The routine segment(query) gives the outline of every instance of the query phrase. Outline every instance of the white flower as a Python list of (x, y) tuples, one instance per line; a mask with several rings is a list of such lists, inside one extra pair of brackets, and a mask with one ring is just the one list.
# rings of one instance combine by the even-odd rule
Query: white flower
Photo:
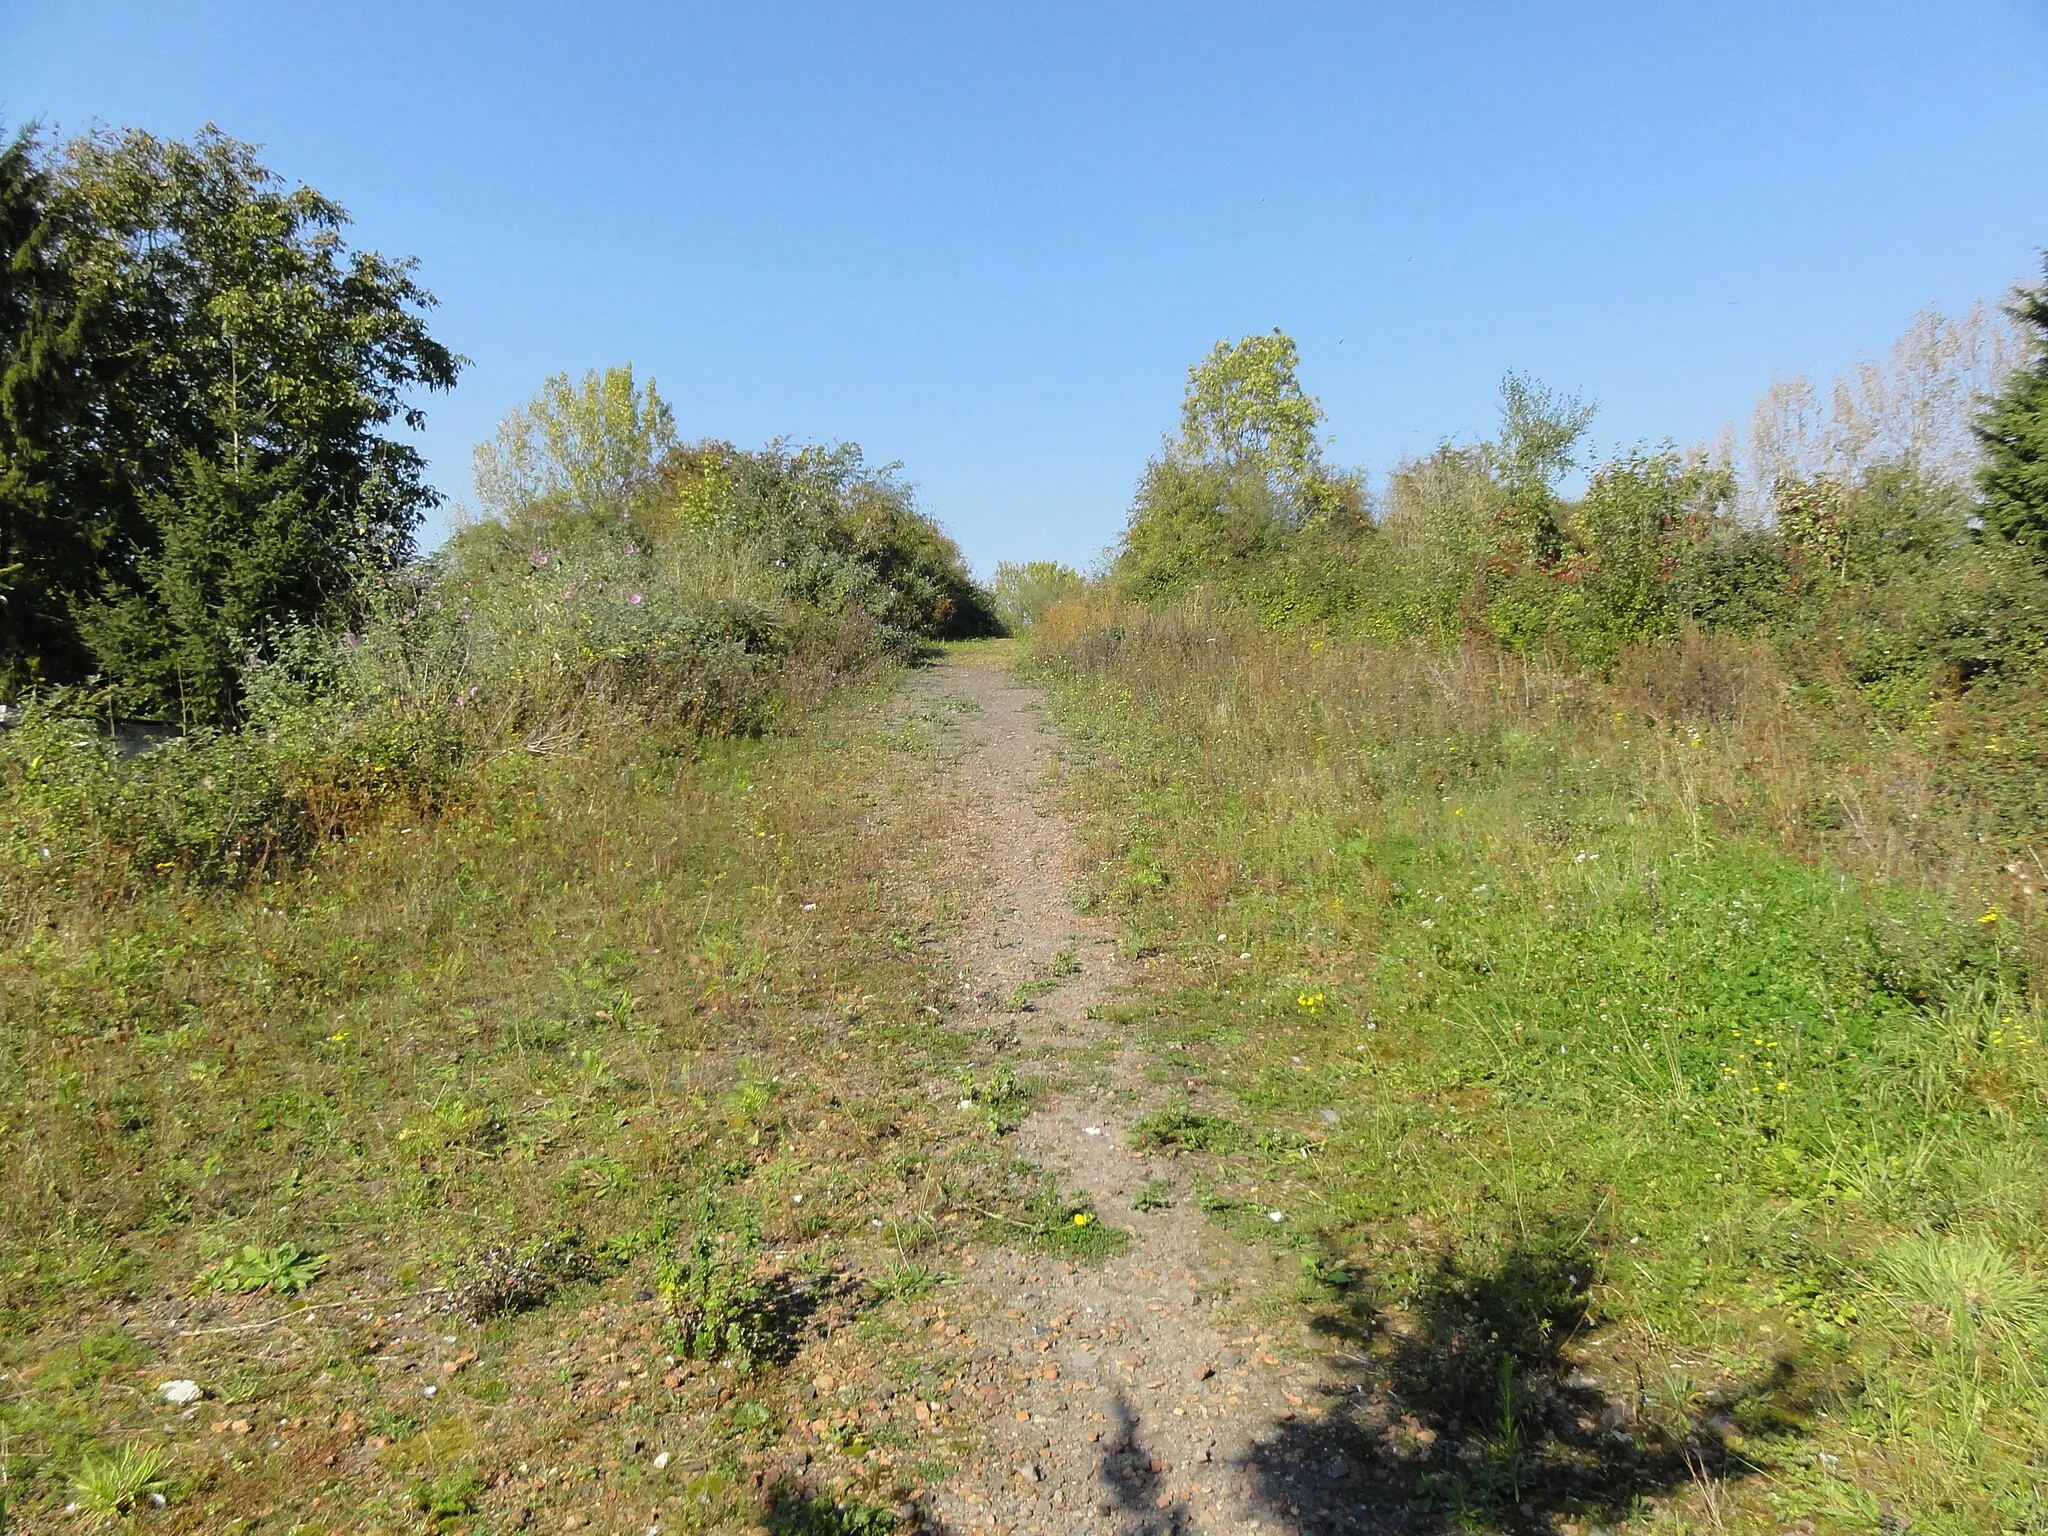
[(1276, 1223), (1284, 1221), (1284, 1212), (1277, 1210), (1272, 1210), (1267, 1212), (1267, 1216), (1270, 1221)]

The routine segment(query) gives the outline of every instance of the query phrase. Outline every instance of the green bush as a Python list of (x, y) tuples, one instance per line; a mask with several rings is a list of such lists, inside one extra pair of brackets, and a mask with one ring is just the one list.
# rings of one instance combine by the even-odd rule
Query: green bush
[(1032, 561), (1021, 563), (1003, 562), (998, 565), (991, 590), (994, 609), (1003, 626), (1014, 634), (1034, 629), (1047, 610), (1057, 603), (1072, 600), (1086, 593), (1086, 579), (1068, 566), (1055, 561)]

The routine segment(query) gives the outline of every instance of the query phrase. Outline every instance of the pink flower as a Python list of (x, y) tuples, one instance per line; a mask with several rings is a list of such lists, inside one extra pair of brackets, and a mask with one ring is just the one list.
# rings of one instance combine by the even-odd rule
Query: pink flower
[(637, 606), (642, 604), (644, 600), (643, 595), (639, 593), (633, 593), (629, 600), (632, 605)]

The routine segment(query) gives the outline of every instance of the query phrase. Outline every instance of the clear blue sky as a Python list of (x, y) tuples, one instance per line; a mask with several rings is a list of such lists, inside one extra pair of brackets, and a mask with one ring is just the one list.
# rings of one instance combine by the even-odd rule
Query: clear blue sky
[(1142, 463), (1174, 420), (1186, 367), (1220, 337), (1282, 326), (1301, 342), (1304, 380), (1326, 403), (1337, 458), (1373, 467), (1491, 427), (1497, 379), (1515, 367), (1600, 401), (1599, 441), (1707, 437), (1781, 371), (1825, 374), (1885, 346), (1920, 305), (1994, 295), (2035, 270), (2048, 236), (2048, 7), (2011, 0), (1615, 3), (839, 5), (138, 3), (134, 0), (0, 0), (0, 110), (72, 131), (100, 121), (183, 135), (210, 120), (349, 207), (362, 243), (421, 258), (444, 340), (475, 360), (455, 394), (434, 400), (424, 446), (444, 490), (466, 489), (469, 446), (552, 372), (629, 361), (656, 375), (688, 436), (850, 438), (905, 468), (981, 570), (1004, 558), (1085, 558), (1114, 538)]

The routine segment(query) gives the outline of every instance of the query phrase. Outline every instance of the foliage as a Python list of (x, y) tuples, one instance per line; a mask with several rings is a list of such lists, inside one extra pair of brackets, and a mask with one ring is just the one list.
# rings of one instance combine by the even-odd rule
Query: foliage
[(247, 1244), (237, 1253), (208, 1267), (199, 1275), (199, 1285), (206, 1290), (235, 1294), (262, 1292), (282, 1296), (296, 1295), (309, 1287), (327, 1265), (327, 1255), (307, 1254), (294, 1244), (285, 1243), (266, 1249)]
[(249, 147), (209, 129), (187, 143), (103, 130), (43, 152), (23, 138), (7, 154), (9, 300), (0, 306), (5, 522), (0, 558), (8, 610), (0, 686), (12, 694), (31, 681), (74, 682), (95, 666), (113, 681), (128, 714), (214, 724), (234, 717), (238, 659), (292, 622), (339, 623), (352, 609), (360, 576), (397, 567), (422, 510), (433, 502), (417, 449), (385, 434), (390, 425), (419, 426), (415, 392), (452, 387), (461, 361), (427, 334), (423, 315), (433, 302), (407, 263), (346, 247), (344, 210), (308, 187), (286, 190)]
[(1984, 498), (1981, 513), (1988, 530), (2026, 548), (2038, 558), (2048, 557), (2048, 285), (2018, 293), (2013, 316), (2033, 331), (2032, 363), (2013, 372), (1979, 418), (1978, 431), (1985, 457), (1977, 475)]
[(1360, 526), (1364, 509), (1363, 488), (1355, 479), (1326, 469), (1316, 431), (1324, 412), (1296, 379), (1297, 349), (1291, 338), (1277, 332), (1219, 344), (1191, 371), (1182, 410), (1182, 434), (1146, 467), (1114, 569), (1118, 580), (1136, 594), (1158, 596), (1210, 582), (1236, 580), (1279, 554), (1292, 535), (1315, 534), (1325, 525)]
[(543, 506), (589, 515), (621, 512), (651, 485), (658, 462), (675, 444), (674, 416), (650, 377), (642, 390), (630, 365), (590, 371), (573, 387), (567, 374), (552, 375), (529, 404), (506, 416), (493, 440), (476, 447), (473, 478), (485, 512), (504, 519)]
[(1015, 634), (1028, 633), (1054, 604), (1074, 599), (1086, 591), (1087, 583), (1083, 575), (1056, 561), (999, 562), (991, 587), (992, 606), (1005, 629)]
[(724, 1245), (702, 1232), (693, 1238), (687, 1252), (679, 1256), (666, 1251), (659, 1255), (658, 1290), (669, 1315), (671, 1333), (678, 1353), (690, 1359), (728, 1360), (749, 1366), (776, 1348), (778, 1335), (774, 1306), (768, 1290), (754, 1275), (754, 1255), (736, 1245)]
[(890, 466), (871, 470), (857, 444), (811, 445), (792, 450), (779, 442), (749, 453), (723, 443), (705, 441), (667, 454), (659, 469), (659, 485), (641, 514), (652, 535), (698, 551), (706, 561), (749, 566), (778, 597), (835, 617), (860, 612), (904, 644), (993, 634), (998, 625), (988, 597), (972, 580), (956, 545), (917, 507), (914, 495)]
[[(2019, 512), (2031, 384), (2041, 364), (2014, 374), (1988, 413), (1980, 498), (1970, 495), (1967, 421), (1974, 393), (2021, 353), (2013, 339), (1975, 310), (1960, 320), (1923, 314), (1886, 364), (1869, 364), (1836, 383), (1831, 415), (1804, 381), (1777, 384), (1761, 404), (1750, 455), (1739, 467), (1727, 452), (1637, 446), (1581, 466), (1591, 407), (1518, 374), (1503, 381), (1499, 431), (1486, 444), (1448, 445), (1395, 468), (1377, 505), (1345, 481), (1340, 510), (1304, 517), (1274, 474), (1236, 470), (1225, 455), (1174, 447), (1146, 468), (1110, 578), (1117, 591), (1147, 602), (1183, 597), (1275, 627), (1447, 646), (1473, 642), (1610, 669), (1633, 651), (1695, 630), (1766, 645), (1817, 705), (1904, 730), (1936, 706), (1977, 717), (1999, 740), (2032, 740), (2031, 669), (2042, 654), (2048, 589)], [(2017, 315), (2041, 329), (2048, 302), (2024, 295)], [(1582, 493), (1566, 497), (1563, 476), (1578, 466), (1590, 470)], [(2000, 812), (2007, 835), (2031, 831), (2035, 817)], [(2001, 782), (1999, 804), (2017, 807), (2014, 788)]]
[(73, 1488), (79, 1506), (95, 1524), (109, 1527), (164, 1485), (166, 1463), (162, 1451), (128, 1444), (112, 1454), (89, 1454), (74, 1477)]
[(1234, 342), (1219, 341), (1203, 361), (1191, 367), (1181, 415), (1182, 429), (1175, 455), (1234, 475), (1249, 474), (1299, 494), (1316, 478), (1321, 464), (1317, 430), (1325, 415), (1319, 402), (1303, 390), (1297, 378), (1298, 350), (1292, 339), (1276, 329), (1272, 334), (1248, 336)]
[[(742, 451), (700, 444), (633, 473), (633, 496), (588, 510), (555, 493), (503, 517), (466, 524), (433, 559), (364, 579), (350, 629), (272, 628), (262, 654), (225, 653), (193, 632), (166, 632), (148, 602), (99, 610), (97, 632), (109, 646), (133, 643), (125, 688), (41, 691), (0, 743), (0, 880), (77, 892), (249, 879), (386, 817), (423, 818), (458, 802), (483, 766), (503, 752), (558, 753), (607, 730), (650, 732), (671, 743), (760, 731), (836, 684), (882, 664), (911, 660), (936, 637), (991, 629), (998, 622), (957, 551), (890, 471), (869, 471), (854, 448)], [(274, 608), (262, 558), (235, 547), (233, 517), (199, 517), (195, 497), (169, 515), (157, 598), (200, 624), (239, 623)], [(155, 744), (121, 737), (111, 718), (144, 680), (238, 713), (243, 729), (194, 728)], [(606, 444), (570, 433), (553, 473), (600, 483)], [(551, 410), (552, 386), (509, 422), (522, 432)], [(257, 492), (199, 467), (194, 472), (228, 500)], [(629, 370), (611, 370), (593, 391), (631, 384)], [(268, 507), (287, 521), (295, 492), (281, 491)], [(661, 412), (650, 385), (638, 410)]]
[(1501, 384), (1500, 432), (1487, 449), (1488, 465), (1503, 494), (1495, 538), (1504, 556), (1548, 567), (1556, 563), (1565, 547), (1558, 519), (1556, 488), (1560, 477), (1575, 466), (1577, 450), (1596, 408), (1512, 372)]

